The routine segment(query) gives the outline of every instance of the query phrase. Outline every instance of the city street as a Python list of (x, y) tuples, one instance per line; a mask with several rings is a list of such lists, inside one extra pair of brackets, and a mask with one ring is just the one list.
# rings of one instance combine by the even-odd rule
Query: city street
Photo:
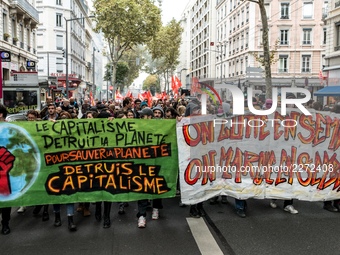
[(164, 206), (159, 220), (151, 220), (151, 210), (147, 216), (147, 226), (144, 230), (137, 228), (136, 209), (136, 202), (130, 202), (125, 215), (118, 215), (118, 204), (114, 202), (111, 213), (112, 228), (104, 229), (101, 223), (96, 222), (94, 216), (94, 204), (90, 208), (92, 215), (85, 218), (80, 213), (75, 214), (78, 231), (70, 233), (67, 228), (66, 208), (62, 207), (62, 227), (53, 227), (54, 216), (50, 205), (50, 220), (42, 223), (41, 216), (34, 217), (32, 213), (34, 207), (29, 207), (24, 214), (17, 214), (16, 207), (12, 209), (11, 232), (8, 236), (0, 235), (1, 254), (23, 254), (27, 255), (40, 254), (92, 254), (183, 254), (187, 255), (196, 254), (235, 254), (239, 255), (256, 254), (297, 254), (301, 255), (326, 254), (338, 254), (340, 247), (338, 229), (340, 213), (332, 213), (322, 209), (323, 202), (314, 202), (294, 201), (295, 208), (299, 210), (299, 214), (291, 215), (282, 209), (283, 201), (277, 201), (279, 208), (271, 209), (268, 200), (248, 200), (247, 218), (241, 218), (236, 215), (234, 209), (234, 199), (228, 198), (230, 204), (221, 204), (211, 205), (206, 201), (204, 206), (208, 216), (199, 219), (189, 218), (189, 207), (182, 208), (178, 206), (179, 197), (163, 200)]

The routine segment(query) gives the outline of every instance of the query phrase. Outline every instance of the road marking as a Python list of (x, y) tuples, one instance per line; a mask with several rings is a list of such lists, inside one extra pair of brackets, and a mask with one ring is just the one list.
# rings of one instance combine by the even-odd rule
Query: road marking
[(197, 244), (202, 255), (212, 255), (210, 254), (219, 255), (223, 255), (222, 251), (215, 240), (210, 231), (204, 220), (201, 218), (187, 218), (187, 221), (190, 228), (193, 236)]

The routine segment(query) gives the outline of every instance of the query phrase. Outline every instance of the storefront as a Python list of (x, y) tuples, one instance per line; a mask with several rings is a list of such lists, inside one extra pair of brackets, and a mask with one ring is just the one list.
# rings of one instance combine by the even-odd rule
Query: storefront
[(38, 76), (37, 72), (20, 72), (12, 71), (10, 74), (10, 79), (4, 81), (3, 92), (3, 103), (7, 108), (9, 114), (25, 112), (31, 109), (41, 110), (40, 90), (38, 80)]
[(57, 81), (56, 85), (51, 87), (52, 91), (52, 97), (54, 98), (59, 97), (59, 98), (64, 96), (68, 98), (73, 97), (77, 97), (78, 91), (78, 87), (82, 80), (78, 78), (76, 74), (69, 74), (68, 77), (69, 86), (68, 87), (68, 95), (66, 95), (66, 75), (62, 73), (51, 73), (51, 76), (56, 77)]

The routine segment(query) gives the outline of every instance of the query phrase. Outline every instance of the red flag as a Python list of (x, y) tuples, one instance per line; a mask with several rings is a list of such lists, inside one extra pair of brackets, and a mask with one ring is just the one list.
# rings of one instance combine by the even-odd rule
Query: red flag
[(177, 86), (177, 95), (178, 93), (178, 89), (183, 86), (182, 85), (182, 84), (180, 80), (176, 75), (175, 78), (175, 83)]
[(172, 90), (174, 94), (178, 94), (178, 89), (182, 86), (181, 82), (177, 76), (173, 76), (172, 79)]
[(152, 105), (152, 95), (149, 89), (147, 92), (147, 96), (146, 97), (148, 100), (148, 105), (151, 109)]
[(141, 100), (142, 101), (144, 101), (144, 96), (143, 98), (142, 94), (138, 93), (138, 94), (137, 98)]
[(167, 98), (167, 94), (164, 90), (162, 93), (162, 100), (168, 99)]
[(89, 97), (91, 106), (95, 106), (95, 102), (93, 96), (92, 89), (89, 94)]
[(133, 98), (132, 92), (129, 90), (128, 90), (125, 97)]
[(115, 95), (115, 100), (121, 100), (119, 101), (123, 100), (123, 96), (120, 94), (119, 90), (116, 90)]

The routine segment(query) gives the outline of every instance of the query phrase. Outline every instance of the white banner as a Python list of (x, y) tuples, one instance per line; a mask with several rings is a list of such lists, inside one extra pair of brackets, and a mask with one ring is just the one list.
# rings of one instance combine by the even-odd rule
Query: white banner
[(180, 182), (182, 202), (186, 204), (194, 204), (208, 199), (218, 195), (226, 195), (241, 199), (254, 198), (263, 199), (267, 198), (288, 199), (297, 199), (311, 201), (318, 201), (340, 199), (340, 174), (339, 154), (340, 140), (340, 115), (328, 112), (316, 112), (311, 110), (312, 116), (307, 116), (291, 108), (285, 117), (276, 112), (272, 115), (264, 116), (247, 115), (234, 117), (230, 119), (219, 119), (212, 116), (200, 116), (185, 118), (177, 125), (177, 129), (180, 175)]

